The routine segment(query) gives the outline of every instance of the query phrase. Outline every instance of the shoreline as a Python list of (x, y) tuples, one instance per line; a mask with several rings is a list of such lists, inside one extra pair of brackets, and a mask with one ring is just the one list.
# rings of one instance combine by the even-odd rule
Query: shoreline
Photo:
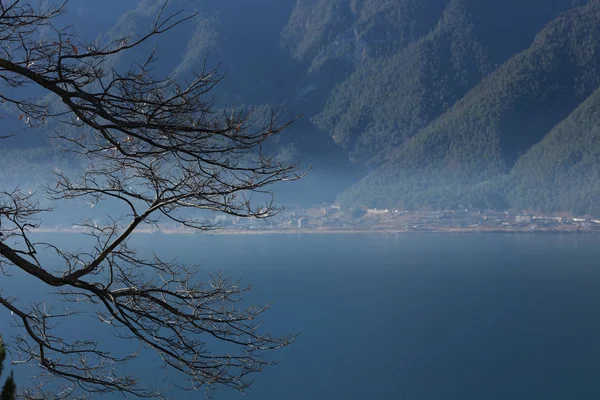
[(552, 234), (600, 234), (598, 231), (582, 230), (504, 230), (486, 229), (478, 230), (474, 229), (456, 230), (434, 230), (436, 229), (419, 231), (417, 230), (399, 230), (395, 229), (373, 230), (362, 230), (355, 229), (351, 230), (307, 230), (285, 231), (227, 231), (213, 231), (204, 233), (210, 235), (289, 235), (293, 234), (300, 235), (321, 235), (334, 234), (338, 235), (349, 234), (426, 234), (430, 233), (457, 234)]
[[(246, 230), (218, 229), (207, 231), (201, 231), (170, 229), (159, 231), (144, 230), (134, 231), (133, 234), (150, 235), (217, 235), (221, 236), (228, 235), (319, 235), (335, 234), (337, 235), (350, 234), (421, 234), (434, 233), (457, 234), (477, 233), (480, 234), (505, 234), (509, 233), (516, 234), (600, 234), (600, 231), (576, 229), (504, 229), (486, 228), (488, 229), (464, 228), (431, 229), (413, 230), (387, 228), (377, 229), (309, 229), (283, 229), (261, 230)], [(47, 233), (70, 234), (84, 233), (87, 231), (75, 229), (41, 228), (31, 229), (31, 233)]]

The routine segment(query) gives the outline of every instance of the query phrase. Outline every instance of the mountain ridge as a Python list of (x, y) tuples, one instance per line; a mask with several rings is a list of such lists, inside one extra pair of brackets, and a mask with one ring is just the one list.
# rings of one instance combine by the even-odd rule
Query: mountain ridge
[[(597, 24), (589, 23), (600, 20), (600, 2), (594, 1), (563, 14), (541, 31), (529, 48), (513, 57), (482, 81), (446, 112), (395, 153), (393, 161), (388, 162), (339, 197), (345, 203), (361, 202), (381, 205), (387, 201), (389, 206), (406, 202), (409, 207), (424, 205), (444, 208), (460, 201), (474, 186), (507, 174), (519, 157), (564, 119), (599, 86), (598, 74), (600, 67), (598, 41), (600, 34)], [(377, 188), (387, 184), (393, 187), (381, 191)], [(436, 196), (430, 193), (431, 188), (435, 188)], [(579, 40), (584, 33), (588, 40)], [(444, 188), (443, 182), (452, 182)]]
[[(600, 0), (509, 0), (491, 3), (472, 0), (259, 0), (251, 4), (241, 0), (224, 3), (207, 1), (171, 0), (167, 13), (181, 9), (198, 16), (148, 45), (158, 47), (157, 73), (185, 77), (203, 67), (220, 66), (226, 77), (213, 93), (219, 111), (235, 109), (256, 109), (259, 120), (268, 111), (282, 108), (284, 118), (304, 117), (267, 146), (270, 151), (314, 165), (312, 175), (301, 185), (304, 201), (338, 201), (348, 207), (371, 206), (429, 209), (476, 204), (498, 207), (518, 207), (555, 209), (569, 205), (543, 189), (546, 198), (536, 200), (535, 190), (521, 190), (528, 176), (526, 168), (540, 168), (525, 159), (557, 126), (571, 118), (589, 127), (591, 122), (570, 116), (596, 92), (600, 81)], [(96, 40), (104, 41), (143, 30), (162, 0), (145, 0), (127, 12)], [(38, 131), (1, 142), (4, 148), (42, 147)], [(572, 209), (591, 210), (574, 193)], [(144, 50), (115, 61), (116, 65), (126, 66)], [(7, 158), (34, 160), (17, 151), (6, 151)], [(19, 120), (6, 116), (5, 127), (20, 129)], [(585, 135), (576, 122), (570, 122), (573, 138)], [(94, 8), (105, 27), (110, 19), (102, 8)], [(86, 10), (79, 7), (74, 11), (86, 21)], [(544, 151), (561, 153), (549, 145), (542, 146)], [(88, 37), (97, 23), (82, 30)], [(14, 182), (17, 171), (10, 168), (10, 180)], [(596, 160), (585, 153), (583, 159)]]

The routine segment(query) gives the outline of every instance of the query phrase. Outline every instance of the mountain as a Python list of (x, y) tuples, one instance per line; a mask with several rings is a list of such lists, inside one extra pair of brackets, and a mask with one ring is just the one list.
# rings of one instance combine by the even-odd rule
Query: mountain
[(496, 185), (498, 195), (504, 190), (502, 177), (510, 172), (519, 158), (545, 137), (552, 128), (566, 118), (599, 87), (600, 73), (600, 2), (594, 1), (562, 14), (540, 31), (529, 48), (508, 60), (471, 90), (453, 106), (416, 135), (396, 149), (391, 159), (340, 196), (343, 203), (412, 207), (452, 207), (467, 200), (476, 200), (478, 189), (488, 191)]
[[(579, 185), (555, 184), (556, 192), (568, 186), (570, 195), (556, 193), (531, 179), (539, 169), (555, 171), (557, 182), (574, 181), (561, 165), (550, 166), (550, 160), (564, 160), (552, 137), (560, 125), (562, 140), (578, 143), (579, 136), (592, 135), (586, 127), (594, 124), (572, 116), (588, 103), (598, 87), (600, 0), (170, 0), (164, 15), (180, 10), (195, 17), (140, 49), (111, 60), (116, 68), (126, 67), (157, 47), (158, 58), (154, 70), (158, 75), (172, 74), (183, 80), (205, 66), (225, 72), (224, 79), (212, 93), (219, 110), (254, 109), (258, 121), (279, 109), (283, 121), (303, 115), (276, 140), (266, 144), (266, 149), (288, 159), (300, 159), (314, 168), (293, 190), (279, 193), (284, 202), (334, 201), (337, 196), (341, 204), (405, 208), (454, 208), (463, 205), (590, 211), (593, 196)], [(163, 0), (139, 0), (136, 4), (107, 0), (106, 6), (71, 5), (61, 22), (71, 23), (84, 38), (103, 42), (129, 35), (144, 34), (165, 2)], [(51, 146), (40, 131), (27, 131), (0, 143), (7, 166), (0, 176), (13, 182), (44, 176), (36, 171), (50, 170), (62, 160), (43, 148)], [(24, 125), (8, 108), (3, 115), (3, 132), (22, 131)], [(583, 146), (581, 159), (593, 165), (592, 146)], [(24, 178), (11, 160), (23, 160)], [(583, 176), (586, 187), (596, 187)], [(61, 161), (74, 168), (73, 160)]]
[[(552, 1), (519, 1), (487, 2), (463, 0), (452, 0), (428, 5), (422, 2), (419, 12), (430, 17), (437, 14), (437, 23), (429, 29), (432, 20), (415, 18), (419, 15), (410, 15), (425, 34), (410, 36), (403, 34), (395, 46), (396, 50), (367, 58), (342, 82), (331, 93), (324, 108), (313, 120), (321, 129), (331, 132), (336, 142), (348, 150), (357, 161), (375, 165), (387, 160), (395, 148), (427, 126), (512, 55), (527, 48), (536, 34), (547, 22), (572, 6), (572, 0)], [(377, 40), (362, 39), (366, 49)]]
[(319, 0), (297, 0), (288, 22), (282, 33), (282, 43), (297, 60), (307, 61), (312, 72), (335, 60), (345, 61), (352, 63), (371, 57), (394, 53), (429, 32), (435, 25), (448, 0), (424, 0), (420, 1), (410, 0)]
[(524, 209), (536, 208), (548, 211), (558, 211), (569, 210), (580, 215), (587, 213), (600, 216), (600, 89), (595, 92), (570, 115), (518, 160), (509, 177), (509, 190), (506, 196), (514, 206)]

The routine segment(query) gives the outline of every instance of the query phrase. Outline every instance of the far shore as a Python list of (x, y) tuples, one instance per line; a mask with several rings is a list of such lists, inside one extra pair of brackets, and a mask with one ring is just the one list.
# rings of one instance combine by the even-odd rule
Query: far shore
[[(412, 229), (395, 229), (391, 228), (371, 229), (359, 229), (355, 228), (341, 229), (324, 229), (314, 228), (292, 229), (271, 229), (267, 230), (251, 229), (232, 229), (220, 228), (212, 230), (203, 231), (199, 231), (188, 229), (164, 229), (159, 231), (146, 229), (135, 230), (134, 234), (180, 235), (190, 235), (194, 234), (203, 235), (299, 235), (346, 234), (403, 234), (426, 233), (450, 233), (454, 234), (467, 233), (496, 233), (537, 234), (543, 233), (550, 234), (578, 233), (583, 234), (589, 234), (600, 233), (597, 231), (572, 228), (562, 228), (558, 229), (543, 229), (487, 228), (448, 228)], [(69, 229), (65, 228), (37, 228), (30, 231), (33, 233), (62, 233), (66, 234), (83, 233), (87, 231), (73, 228)]]

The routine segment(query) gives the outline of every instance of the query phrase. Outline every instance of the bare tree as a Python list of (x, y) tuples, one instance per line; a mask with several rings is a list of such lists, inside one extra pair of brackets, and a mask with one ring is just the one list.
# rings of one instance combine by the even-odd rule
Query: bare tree
[[(270, 188), (273, 183), (300, 178), (297, 165), (285, 164), (262, 153), (260, 144), (286, 127), (273, 120), (265, 127), (252, 126), (250, 113), (217, 113), (209, 94), (221, 78), (217, 71), (204, 69), (186, 83), (174, 75), (158, 79), (153, 73), (154, 55), (121, 71), (113, 59), (192, 18), (179, 12), (166, 15), (164, 6), (146, 36), (119, 38), (106, 45), (80, 41), (69, 28), (55, 27), (56, 18), (64, 12), (64, 4), (40, 9), (28, 0), (0, 1), (0, 79), (3, 85), (0, 98), (6, 105), (18, 109), (19, 118), (33, 127), (58, 122), (53, 135), (86, 162), (86, 170), (75, 176), (55, 170), (56, 181), (44, 189), (47, 197), (56, 202), (86, 197), (92, 205), (102, 201), (121, 205), (124, 211), (107, 222), (82, 222), (86, 232), (95, 242), (87, 251), (70, 252), (52, 243), (36, 242), (32, 230), (40, 225), (40, 214), (51, 209), (41, 206), (35, 193), (6, 188), (0, 195), (0, 267), (5, 274), (3, 284), (10, 284), (9, 272), (19, 270), (57, 292), (54, 296), (69, 302), (69, 308), (55, 312), (44, 304), (29, 305), (0, 292), (0, 304), (12, 313), (22, 332), (12, 343), (13, 361), (39, 365), (44, 374), (65, 384), (60, 393), (55, 391), (49, 398), (120, 392), (146, 397), (162, 397), (160, 390), (145, 388), (137, 377), (121, 367), (139, 354), (116, 355), (97, 341), (82, 337), (70, 339), (55, 333), (61, 319), (77, 318), (77, 314), (91, 310), (100, 326), (110, 325), (119, 337), (135, 341), (159, 355), (168, 369), (182, 373), (188, 390), (228, 387), (243, 390), (250, 384), (247, 376), (272, 363), (266, 351), (290, 345), (294, 336), (276, 337), (261, 332), (258, 319), (267, 307), (245, 308), (239, 305), (240, 297), (248, 288), (217, 274), (200, 281), (196, 268), (161, 259), (158, 254), (145, 258), (129, 244), (130, 236), (144, 224), (158, 225), (163, 218), (197, 230), (211, 230), (217, 226), (198, 216), (197, 210), (208, 210), (243, 217), (265, 218), (276, 213)], [(51, 251), (61, 258), (62, 270), (52, 270), (41, 262), (40, 253)], [(49, 395), (42, 390), (31, 389), (23, 395), (35, 399)], [(223, 343), (226, 349), (219, 353), (212, 351), (211, 343)], [(266, 203), (252, 201), (255, 194), (268, 195)], [(26, 97), (39, 92), (39, 98)]]

